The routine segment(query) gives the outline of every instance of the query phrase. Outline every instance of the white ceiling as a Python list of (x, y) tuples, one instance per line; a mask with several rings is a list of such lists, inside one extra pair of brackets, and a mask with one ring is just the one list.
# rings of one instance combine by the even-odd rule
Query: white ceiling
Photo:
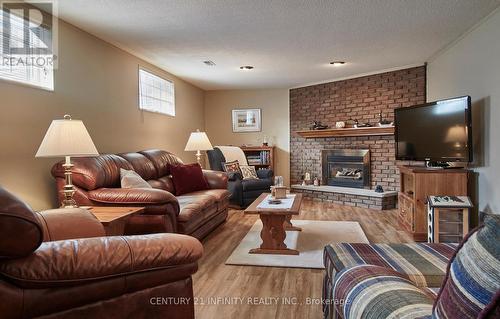
[[(422, 64), (444, 47), (450, 43), (495, 9), (500, 4), (500, 0), (251, 0), (142, 0), (59, 0), (59, 17), (156, 65), (206, 90), (262, 88), (289, 88), (388, 69)], [(348, 64), (337, 68), (327, 64), (333, 60), (345, 60)], [(246, 72), (238, 69), (243, 65), (252, 65), (256, 69)], [(215, 67), (204, 66), (203, 60), (211, 60), (217, 63)]]

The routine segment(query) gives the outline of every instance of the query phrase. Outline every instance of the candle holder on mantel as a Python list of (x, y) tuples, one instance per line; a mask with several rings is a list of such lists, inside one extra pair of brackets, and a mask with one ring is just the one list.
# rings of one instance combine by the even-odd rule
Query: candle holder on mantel
[(315, 186), (319, 186), (321, 185), (321, 181), (320, 181), (319, 177), (316, 176), (313, 181), (313, 185)]
[(309, 185), (309, 184), (311, 180), (311, 173), (307, 171), (306, 171), (303, 176), (302, 185), (304, 186)]

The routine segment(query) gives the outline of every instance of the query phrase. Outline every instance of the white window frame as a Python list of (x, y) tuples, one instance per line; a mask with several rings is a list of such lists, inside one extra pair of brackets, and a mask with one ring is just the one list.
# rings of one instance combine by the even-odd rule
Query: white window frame
[[(175, 117), (176, 112), (175, 93), (175, 86), (174, 81), (161, 76), (154, 72), (146, 68), (139, 66), (138, 71), (138, 103), (140, 111), (145, 111)], [(155, 78), (158, 80), (165, 81), (167, 88), (171, 87), (171, 94), (166, 92), (167, 96), (166, 99), (168, 99), (168, 95), (172, 96), (171, 97), (171, 101), (159, 99), (155, 97), (151, 96), (144, 96), (147, 98), (162, 101), (173, 104), (171, 109), (160, 110), (157, 108), (149, 108), (149, 106), (143, 104), (143, 98), (141, 82), (141, 72), (145, 72), (146, 74)]]
[[(27, 67), (17, 67), (17, 71), (15, 74), (16, 67), (12, 66), (2, 66), (0, 68), (0, 80), (12, 83), (45, 90), (50, 91), (54, 91), (54, 66), (40, 67), (33, 66)], [(42, 72), (49, 72), (45, 80), (41, 79), (36, 80), (39, 75), (34, 74), (43, 70)], [(32, 37), (36, 36), (30, 33), (29, 39), (23, 39), (23, 41), (37, 41), (38, 39)], [(1, 24), (4, 17), (4, 10), (0, 9), (0, 22)], [(12, 58), (18, 59), (22, 58), (22, 56), (12, 56)], [(1, 46), (3, 45), (3, 36), (0, 37), (0, 41), (2, 41)], [(30, 55), (30, 57), (36, 59), (37, 55)], [(15, 17), (17, 15), (13, 14), (11, 15)], [(25, 20), (23, 18), (19, 17), (21, 20)], [(3, 30), (0, 34), (1, 35)]]

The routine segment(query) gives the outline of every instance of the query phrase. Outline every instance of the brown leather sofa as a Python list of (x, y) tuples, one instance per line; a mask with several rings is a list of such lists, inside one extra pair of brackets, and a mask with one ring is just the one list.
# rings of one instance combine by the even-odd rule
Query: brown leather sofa
[(172, 318), (179, 319), (194, 318), (193, 293), (191, 275), (197, 271), (197, 260), (201, 257), (203, 250), (201, 243), (193, 237), (179, 234), (161, 234), (106, 237), (102, 225), (88, 211), (81, 209), (61, 209), (35, 213), (25, 204), (0, 187), (0, 319), (21, 318)]
[[(181, 159), (171, 153), (160, 150), (147, 150), (135, 153), (111, 154), (87, 158), (73, 158), (73, 183), (77, 189), (74, 197), (79, 206), (144, 206), (146, 210), (143, 214), (130, 218), (125, 229), (126, 235), (165, 232), (175, 232), (190, 235), (200, 239), (204, 237), (226, 220), (230, 195), (227, 189), (227, 176), (221, 172), (204, 170), (204, 175), (209, 184), (210, 189), (177, 196), (173, 195), (175, 191), (170, 172), (170, 165), (182, 163)], [(120, 189), (120, 168), (135, 171), (153, 187), (153, 189)], [(61, 162), (54, 165), (52, 169), (52, 174), (56, 179), (57, 188), (62, 201), (62, 191), (64, 184), (64, 170)]]

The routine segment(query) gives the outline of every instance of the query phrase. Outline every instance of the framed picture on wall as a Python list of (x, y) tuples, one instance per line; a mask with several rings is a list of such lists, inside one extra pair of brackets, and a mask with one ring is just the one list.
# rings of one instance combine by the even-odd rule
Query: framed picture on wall
[(232, 124), (233, 132), (257, 132), (261, 131), (261, 109), (232, 109)]

